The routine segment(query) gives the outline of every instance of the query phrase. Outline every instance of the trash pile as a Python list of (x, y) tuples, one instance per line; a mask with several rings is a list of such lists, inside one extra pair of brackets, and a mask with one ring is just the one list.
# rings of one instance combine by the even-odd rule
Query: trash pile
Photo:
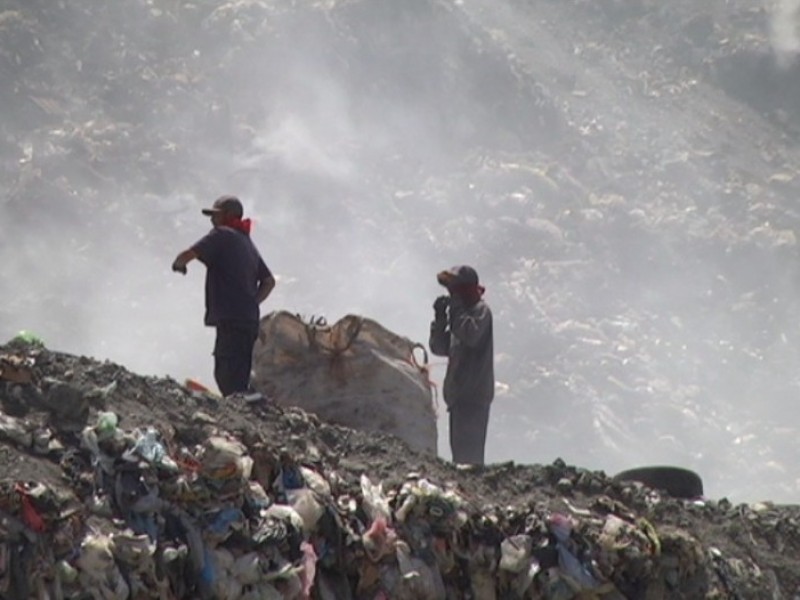
[(271, 405), (264, 397), (221, 398), (166, 380), (139, 377), (114, 364), (51, 352), (40, 344), (18, 341), (0, 349), (0, 448), (5, 458), (0, 475), (0, 599), (271, 599), (378, 600), (472, 599), (784, 598), (800, 589), (800, 577), (785, 557), (800, 553), (800, 509), (767, 505), (733, 507), (725, 501), (680, 501), (638, 484), (621, 482), (558, 462), (545, 466), (496, 465), (483, 468), (454, 466), (411, 450), (398, 439), (329, 425), (302, 410)]

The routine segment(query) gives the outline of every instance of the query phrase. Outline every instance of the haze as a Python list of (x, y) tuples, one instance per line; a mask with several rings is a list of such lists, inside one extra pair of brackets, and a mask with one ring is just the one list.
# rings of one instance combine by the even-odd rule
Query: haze
[[(254, 238), (279, 282), (266, 307), (335, 320), (348, 313), (363, 314), (416, 341), (426, 342), (438, 269), (469, 262), (480, 272), (495, 314), (498, 389), (486, 452), (489, 460), (548, 463), (556, 459), (609, 473), (644, 464), (677, 464), (702, 474), (708, 496), (797, 503), (800, 483), (795, 406), (798, 398), (797, 145), (800, 134), (799, 3), (727, 2), (557, 2), (394, 0), (290, 3), (246, 0), (224, 4), (170, 0), (59, 3), (6, 0), (0, 11), (0, 161), (1, 341), (31, 329), (52, 349), (119, 362), (134, 372), (211, 382), (213, 331), (202, 327), (204, 269), (193, 263), (186, 278), (170, 272), (171, 259), (209, 229), (199, 210), (224, 193), (238, 194), (255, 223)], [(445, 363), (435, 360), (432, 375), (441, 382)], [(440, 434), (442, 454), (447, 457), (444, 414)]]

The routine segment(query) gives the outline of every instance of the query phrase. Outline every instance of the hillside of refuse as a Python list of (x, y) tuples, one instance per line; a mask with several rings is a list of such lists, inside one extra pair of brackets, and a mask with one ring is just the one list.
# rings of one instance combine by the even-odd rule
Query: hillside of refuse
[(707, 498), (678, 499), (637, 483), (614, 481), (604, 473), (568, 465), (561, 459), (547, 465), (497, 464), (481, 468), (458, 466), (411, 449), (396, 438), (333, 426), (299, 409), (281, 408), (261, 395), (222, 397), (167, 379), (140, 376), (113, 362), (48, 350), (35, 340), (18, 339), (0, 348), (0, 518), (0, 599), (273, 599), (277, 600), (482, 599), (733, 599), (794, 598), (800, 586), (795, 557), (800, 553), (800, 512), (797, 507), (762, 503), (748, 505)]
[(3, 272), (0, 329), (6, 338), (27, 327), (69, 352), (78, 346), (99, 357), (127, 353), (150, 372), (206, 369), (198, 320), (182, 309), (189, 293), (166, 274), (171, 256), (200, 233), (196, 211), (221, 192), (237, 192), (261, 219), (257, 230), (280, 277), (279, 301), (308, 312), (365, 312), (415, 339), (424, 340), (436, 269), (468, 260), (479, 266), (497, 319), (499, 393), (490, 431), (489, 458), (534, 463), (562, 457), (571, 463), (614, 472), (643, 464), (671, 463), (697, 470), (714, 496), (796, 503), (799, 494), (797, 425), (787, 418), (798, 394), (797, 209), (800, 117), (795, 13), (756, 1), (516, 1), (364, 0), (313, 2), (167, 0), (51, 3), (9, 0), (0, 12), (0, 98), (0, 170)]

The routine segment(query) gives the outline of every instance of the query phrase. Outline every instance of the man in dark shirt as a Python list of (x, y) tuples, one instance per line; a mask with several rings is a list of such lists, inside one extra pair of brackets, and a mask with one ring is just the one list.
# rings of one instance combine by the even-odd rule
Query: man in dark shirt
[(207, 266), (205, 289), (205, 325), (216, 328), (214, 377), (221, 393), (226, 396), (238, 392), (248, 392), (252, 365), (252, 353), (259, 326), (259, 306), (271, 293), (275, 285), (275, 279), (249, 236), (251, 223), (249, 219), (243, 219), (243, 206), (235, 196), (222, 196), (208, 209), (203, 209), (203, 214), (211, 217), (213, 229), (190, 248), (180, 253), (172, 263), (172, 270), (185, 274), (187, 264), (196, 258)]
[(449, 414), (450, 444), (454, 463), (484, 465), (484, 454), (490, 407), (495, 393), (492, 313), (489, 307), (482, 299), (484, 289), (479, 283), (477, 272), (471, 267), (464, 265), (437, 274), (437, 281), (448, 290), (449, 295), (441, 296), (434, 302), (435, 318), (431, 324), (429, 345), (433, 354), (449, 357), (443, 388), (443, 395)]

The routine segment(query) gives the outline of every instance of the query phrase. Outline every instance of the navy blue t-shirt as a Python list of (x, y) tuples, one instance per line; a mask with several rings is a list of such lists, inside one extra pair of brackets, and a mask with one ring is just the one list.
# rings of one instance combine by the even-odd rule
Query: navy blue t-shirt
[(273, 276), (248, 235), (233, 228), (222, 226), (213, 229), (205, 236), (192, 246), (198, 257), (207, 267), (205, 290), (206, 309), (205, 324), (209, 326), (216, 326), (222, 321), (236, 321), (257, 322), (259, 318), (259, 306), (256, 298), (259, 282)]

